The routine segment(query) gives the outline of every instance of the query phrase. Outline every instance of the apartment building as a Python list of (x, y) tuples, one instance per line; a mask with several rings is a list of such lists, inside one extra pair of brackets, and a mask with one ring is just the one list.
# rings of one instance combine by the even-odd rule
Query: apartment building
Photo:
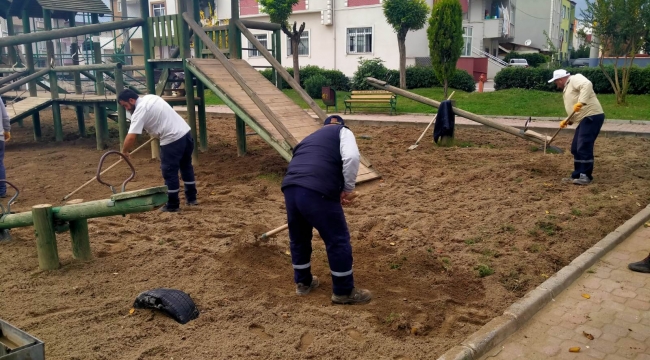
[(562, 21), (562, 4), (564, 0), (527, 0), (518, 2), (516, 17), (519, 23), (526, 25), (518, 28), (513, 43), (515, 45), (511, 50), (523, 53), (529, 52), (541, 52), (550, 54), (551, 48), (549, 45), (549, 41), (556, 49), (560, 49), (560, 41)]

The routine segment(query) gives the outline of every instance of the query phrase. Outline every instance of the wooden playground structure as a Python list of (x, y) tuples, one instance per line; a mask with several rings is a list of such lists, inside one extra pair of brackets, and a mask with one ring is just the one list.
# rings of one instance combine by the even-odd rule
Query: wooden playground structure
[[(151, 17), (147, 0), (140, 0), (140, 18), (100, 23), (98, 17), (110, 11), (100, 0), (72, 1), (54, 5), (52, 1), (38, 0), (20, 1), (0, 0), (0, 5), (6, 5), (6, 13), (0, 13), (13, 27), (11, 17), (17, 16), (23, 19), (23, 33), (0, 39), (0, 49), (4, 48), (10, 65), (16, 64), (19, 57), (15, 46), (25, 45), (25, 67), (8, 66), (0, 69), (0, 96), (9, 100), (7, 108), (13, 124), (31, 116), (36, 142), (42, 138), (39, 111), (52, 107), (56, 141), (63, 141), (63, 121), (60, 109), (61, 105), (75, 106), (80, 135), (85, 136), (84, 109), (91, 108), (94, 114), (97, 150), (107, 149), (109, 115), (114, 115), (118, 125), (121, 145), (128, 131), (128, 124), (125, 110), (117, 104), (117, 95), (126, 87), (138, 90), (125, 81), (125, 72), (145, 70), (146, 90), (139, 93), (160, 95), (170, 104), (187, 106), (187, 120), (195, 139), (194, 164), (198, 165), (199, 151), (207, 151), (208, 145), (205, 105), (205, 88), (210, 89), (235, 112), (238, 154), (242, 157), (246, 152), (246, 125), (289, 161), (292, 156), (292, 148), (301, 140), (319, 128), (326, 117), (325, 113), (309, 96), (281, 65), (280, 24), (241, 20), (237, 11), (232, 13), (228, 25), (205, 27), (200, 24), (199, 0), (177, 1), (179, 14)], [(53, 40), (90, 34), (97, 35), (103, 31), (126, 30), (141, 27), (144, 50), (144, 66), (102, 63), (99, 42), (92, 42), (95, 64), (54, 66)], [(251, 42), (273, 67), (273, 83), (269, 81), (242, 59), (242, 36)], [(281, 91), (282, 81), (287, 81), (307, 103), (320, 120), (315, 120)], [(31, 51), (33, 43), (45, 41), (47, 46), (48, 67), (40, 68), (35, 67)], [(174, 82), (170, 77), (171, 72), (184, 72), (184, 88), (196, 91), (181, 91), (185, 96), (163, 96)], [(358, 183), (381, 177), (363, 156), (357, 179)], [(249, 29), (261, 29), (273, 32), (272, 49), (268, 50), (253, 35)], [(73, 73), (76, 93), (68, 93), (58, 86), (58, 76), (64, 73)], [(92, 25), (75, 26), (74, 15), (79, 12), (91, 13)], [(31, 32), (29, 18), (41, 16), (48, 31)], [(82, 75), (94, 82), (95, 94), (83, 94), (80, 85)], [(168, 58), (155, 58), (156, 49), (167, 46), (176, 48)], [(52, 19), (66, 19), (71, 27), (52, 30)], [(159, 158), (159, 142), (153, 140), (151, 148), (153, 158)], [(15, 90), (28, 83), (29, 95), (20, 94)], [(231, 9), (239, 9), (239, 0), (231, 0)], [(37, 93), (37, 86), (47, 89), (49, 94)], [(104, 81), (106, 77), (114, 79), (114, 87)], [(161, 73), (156, 81), (154, 73)]]

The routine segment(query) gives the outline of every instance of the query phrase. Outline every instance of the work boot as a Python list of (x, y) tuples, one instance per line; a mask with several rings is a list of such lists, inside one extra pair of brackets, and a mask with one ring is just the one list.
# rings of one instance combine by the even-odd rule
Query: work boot
[(305, 285), (301, 283), (297, 283), (296, 286), (296, 294), (299, 295), (306, 295), (310, 293), (311, 291), (319, 286), (319, 281), (317, 277), (316, 276), (312, 276), (312, 281), (310, 285)]
[(172, 207), (168, 205), (170, 204), (167, 204), (158, 209), (160, 210), (158, 211), (165, 212), (177, 212), (181, 209), (178, 207)]
[(562, 183), (572, 183), (575, 179), (571, 177), (566, 177), (568, 178), (562, 178)]
[(340, 295), (332, 294), (331, 301), (336, 304), (364, 304), (369, 302), (372, 298), (370, 291), (365, 289), (354, 288), (349, 295)]
[(197, 200), (192, 200), (194, 201), (186, 201), (186, 205), (189, 206), (198, 206), (199, 204)]
[(631, 263), (628, 266), (629, 269), (633, 271), (645, 273), (650, 273), (650, 254), (649, 256), (639, 262)]
[(584, 174), (580, 174), (580, 177), (576, 179), (573, 180), (573, 184), (580, 185), (587, 185), (591, 183), (592, 181), (588, 176)]

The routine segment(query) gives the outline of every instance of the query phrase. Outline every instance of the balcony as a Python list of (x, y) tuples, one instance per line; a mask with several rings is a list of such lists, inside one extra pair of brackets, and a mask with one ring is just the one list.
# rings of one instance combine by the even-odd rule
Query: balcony
[(514, 24), (509, 24), (509, 32), (504, 31), (504, 19), (484, 19), (484, 33), (483, 37), (492, 39), (496, 38), (503, 39), (510, 39), (514, 38)]

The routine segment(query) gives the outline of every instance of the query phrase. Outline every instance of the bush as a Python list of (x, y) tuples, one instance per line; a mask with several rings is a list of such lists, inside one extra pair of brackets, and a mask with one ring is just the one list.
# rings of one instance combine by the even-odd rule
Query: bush
[(316, 99), (322, 99), (322, 86), (330, 86), (329, 80), (324, 76), (320, 74), (316, 74), (309, 77), (305, 82), (305, 89), (311, 98)]
[[(338, 91), (349, 91), (350, 87), (350, 81), (348, 77), (339, 70), (330, 70), (321, 68), (317, 66), (308, 65), (302, 68), (300, 73), (301, 81), (301, 87), (306, 88), (306, 83), (308, 79), (316, 75), (324, 76), (328, 81), (330, 85)], [(265, 69), (259, 72), (270, 81), (272, 80), (273, 69)], [(290, 85), (285, 81), (283, 81), (283, 89), (291, 89)], [(293, 77), (293, 68), (286, 68), (286, 71)]]
[(508, 62), (512, 59), (526, 59), (530, 67), (537, 67), (548, 62), (549, 61), (548, 57), (542, 54), (538, 53), (523, 54), (512, 52), (505, 56), (504, 61)]
[[(546, 91), (559, 91), (554, 83), (549, 84), (548, 80), (552, 78), (553, 69), (533, 68), (520, 68), (512, 67), (501, 70), (495, 77), (495, 89), (500, 90), (514, 88), (532, 89)], [(572, 74), (582, 74), (592, 82), (594, 91), (603, 94), (614, 93), (613, 88), (599, 67), (593, 68), (567, 68), (566, 70)], [(640, 68), (636, 66), (632, 68), (630, 75), (630, 86), (627, 94), (650, 94), (650, 67)], [(610, 66), (605, 69), (611, 77), (614, 78), (614, 68)]]
[[(366, 80), (367, 77), (372, 77), (377, 79), (386, 81), (389, 70), (383, 65), (384, 61), (379, 58), (367, 59), (360, 58), (357, 70), (354, 74), (351, 83), (352, 90), (371, 90), (375, 88), (368, 84)], [(392, 73), (390, 77), (392, 81), (396, 74)], [(399, 73), (397, 73), (397, 83), (399, 83)]]
[(455, 73), (449, 81), (449, 87), (455, 89), (461, 90), (467, 92), (474, 92), (476, 88), (476, 84), (474, 79), (472, 75), (470, 75), (467, 71), (463, 70), (459, 70), (457, 69)]

